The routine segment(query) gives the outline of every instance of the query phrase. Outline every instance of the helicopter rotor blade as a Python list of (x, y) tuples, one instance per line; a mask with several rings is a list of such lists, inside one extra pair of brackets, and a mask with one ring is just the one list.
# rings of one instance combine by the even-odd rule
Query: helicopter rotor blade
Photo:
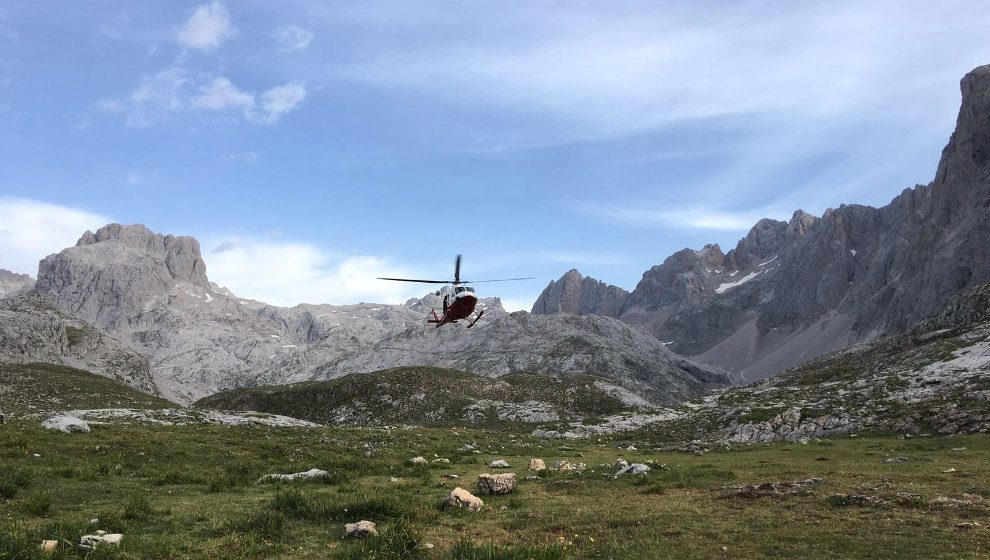
[(460, 280), (460, 272), (462, 255), (458, 254), (455, 261), (455, 272), (454, 285), (462, 283)]
[(379, 280), (399, 281), (419, 283), (445, 284), (450, 284), (450, 281), (442, 280), (428, 280), (416, 279), (396, 278), (392, 278), (378, 277)]
[(460, 284), (477, 283), (495, 282), (510, 281), (527, 280), (531, 279), (535, 279), (535, 277), (522, 277), (520, 278), (496, 279), (483, 280), (469, 281), (461, 281)]

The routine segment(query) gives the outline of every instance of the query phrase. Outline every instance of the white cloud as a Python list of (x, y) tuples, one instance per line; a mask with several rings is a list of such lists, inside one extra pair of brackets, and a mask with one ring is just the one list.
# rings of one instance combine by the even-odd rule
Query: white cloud
[(259, 161), (259, 157), (257, 153), (253, 151), (249, 151), (247, 152), (226, 154), (220, 157), (220, 161), (224, 163), (242, 163), (250, 165), (256, 165)]
[(33, 200), (14, 198), (0, 198), (0, 268), (37, 277), (39, 261), (48, 255), (74, 245), (86, 230), (93, 231), (114, 221), (110, 218), (99, 214)]
[(230, 20), (230, 15), (226, 7), (217, 1), (197, 7), (189, 18), (177, 32), (176, 39), (184, 47), (201, 50), (210, 50), (217, 47), (225, 40), (235, 35), (236, 31)]
[(388, 88), (402, 88), (457, 103), (548, 117), (589, 136), (647, 129), (674, 121), (753, 113), (793, 116), (830, 116), (871, 109), (898, 114), (896, 107), (917, 106), (917, 99), (903, 93), (918, 87), (958, 80), (958, 76), (990, 57), (990, 44), (981, 40), (990, 18), (982, 2), (961, 2), (951, 12), (932, 2), (908, 1), (894, 13), (884, 2), (777, 3), (757, 0), (712, 6), (707, 3), (629, 2), (622, 11), (606, 3), (580, 3), (562, 15), (557, 6), (519, 5), (510, 15), (477, 13), (479, 9), (424, 3), (367, 2), (346, 11), (347, 24), (366, 27), (383, 36), (403, 37), (412, 48), (362, 49), (350, 63), (331, 67), (343, 77)]
[(587, 205), (581, 209), (584, 213), (615, 224), (636, 227), (645, 227), (739, 231), (747, 231), (760, 219), (768, 215), (768, 209), (748, 209), (744, 212), (737, 213), (709, 207), (690, 207), (653, 209), (638, 205), (631, 207), (600, 207)]
[(246, 115), (249, 119), (260, 124), (275, 124), (281, 117), (301, 104), (307, 96), (307, 92), (304, 86), (296, 81), (269, 89), (262, 93), (258, 110), (247, 111)]
[(296, 50), (301, 51), (305, 50), (313, 39), (314, 35), (312, 32), (297, 25), (285, 25), (276, 29), (273, 34), (280, 51), (287, 52)]
[(276, 123), (282, 116), (299, 106), (308, 94), (302, 83), (294, 82), (268, 89), (261, 94), (260, 101), (254, 93), (242, 90), (224, 76), (193, 75), (184, 67), (172, 67), (152, 75), (145, 76), (136, 90), (129, 95), (119, 98), (103, 98), (97, 104), (99, 109), (105, 112), (125, 115), (125, 121), (128, 126), (143, 127), (169, 120), (172, 115), (183, 112), (203, 111), (218, 112), (238, 111), (247, 121), (257, 124), (271, 125)]
[(217, 77), (207, 84), (198, 87), (199, 94), (190, 100), (191, 107), (212, 110), (222, 110), (228, 108), (238, 108), (248, 110), (252, 109), (255, 104), (254, 95), (243, 91), (234, 86), (229, 79), (222, 77)]
[(402, 303), (412, 297), (420, 297), (430, 289), (414, 284), (376, 280), (377, 277), (417, 277), (415, 272), (400, 268), (380, 257), (365, 255), (337, 256), (308, 243), (264, 239), (224, 236), (207, 238), (203, 245), (208, 274), (211, 281), (230, 289), (238, 296), (283, 306), (292, 306), (302, 303), (352, 304), (359, 302), (394, 304)]

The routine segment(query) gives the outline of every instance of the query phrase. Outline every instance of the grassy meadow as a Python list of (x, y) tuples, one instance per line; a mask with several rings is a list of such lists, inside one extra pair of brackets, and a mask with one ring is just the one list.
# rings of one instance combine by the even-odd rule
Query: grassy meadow
[[(65, 434), (40, 428), (36, 423), (0, 424), (0, 558), (207, 559), (423, 558), (430, 559), (895, 558), (983, 559), (990, 555), (990, 437), (899, 438), (865, 435), (813, 442), (742, 445), (703, 455), (653, 452), (650, 442), (611, 438), (542, 442), (522, 432), (457, 429), (333, 429), (102, 424), (85, 434)], [(494, 459), (505, 459), (520, 479), (514, 493), (486, 498), (483, 511), (440, 510), (439, 501), (457, 485), (475, 493), (475, 477)], [(87, 550), (75, 547), (81, 535), (99, 530), (124, 533), (121, 547)], [(380, 537), (363, 541), (342, 541), (344, 524), (362, 519), (378, 522)], [(263, 474), (305, 472), (313, 467), (329, 471), (325, 478), (257, 485)], [(654, 465), (646, 476), (613, 478), (611, 464), (618, 458)], [(526, 470), (534, 456), (551, 466), (560, 459), (589, 465), (583, 473)], [(799, 481), (813, 477), (822, 478), (823, 484), (763, 490), (743, 487)], [(448, 458), (449, 464), (412, 465), (415, 456)], [(45, 555), (38, 545), (47, 538), (61, 541), (57, 551)]]

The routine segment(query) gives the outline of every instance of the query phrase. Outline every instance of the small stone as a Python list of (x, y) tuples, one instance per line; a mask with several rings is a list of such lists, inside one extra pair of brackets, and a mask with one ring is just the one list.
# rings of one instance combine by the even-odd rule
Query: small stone
[(416, 547), (422, 550), (430, 550), (436, 547), (431, 543), (422, 543)]
[(390, 477), (390, 482), (395, 483), (399, 482), (400, 480), (399, 478), (392, 476), (394, 477)]
[(414, 465), (425, 465), (429, 463), (424, 457), (420, 456), (411, 459), (411, 463)]
[(501, 495), (509, 493), (515, 488), (516, 482), (516, 477), (515, 473), (509, 473), (493, 474), (483, 473), (478, 476), (476, 484), (479, 493), (485, 495)]
[(40, 546), (41, 550), (46, 553), (55, 551), (58, 546), (58, 540), (43, 540)]
[(629, 466), (629, 463), (625, 460), (620, 458), (615, 461), (615, 462), (613, 466), (614, 468), (621, 469), (625, 468)]
[(942, 473), (952, 473), (956, 472), (956, 469), (954, 468), (948, 468), (950, 469), (943, 470)]
[(962, 523), (956, 524), (955, 527), (961, 529), (970, 529), (975, 527), (979, 527), (981, 525), (977, 522), (964, 522)]
[(529, 470), (545, 470), (546, 468), (545, 462), (541, 459), (537, 458), (532, 458), (529, 464)]
[(508, 468), (510, 467), (509, 463), (504, 460), (501, 459), (493, 461), (489, 464), (489, 468)]
[(122, 534), (95, 534), (93, 535), (85, 535), (81, 538), (79, 546), (86, 548), (93, 548), (102, 543), (114, 546), (119, 546), (123, 536)]
[(628, 451), (636, 451), (638, 450), (634, 445), (630, 445), (625, 449)]
[(442, 477), (449, 479), (455, 479), (455, 480), (460, 478), (460, 475), (456, 474), (446, 474)]
[(639, 475), (646, 475), (650, 471), (650, 467), (644, 464), (640, 463), (634, 463), (618, 471), (614, 476), (616, 477), (620, 476), (624, 474)]
[(351, 523), (345, 524), (345, 539), (362, 539), (374, 536), (378, 536), (377, 528), (375, 523), (367, 520), (362, 520), (355, 523)]
[(441, 509), (446, 509), (452, 507), (465, 507), (474, 512), (479, 512), (484, 505), (483, 501), (462, 488), (458, 487), (445, 497), (441, 504)]
[(437, 458), (432, 461), (432, 462), (436, 464), (450, 464), (450, 460), (447, 458)]

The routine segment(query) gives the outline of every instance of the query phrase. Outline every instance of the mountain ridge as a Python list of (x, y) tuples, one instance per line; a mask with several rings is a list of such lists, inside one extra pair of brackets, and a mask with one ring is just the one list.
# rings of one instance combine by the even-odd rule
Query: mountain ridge
[[(990, 65), (976, 68), (961, 80), (962, 100), (956, 127), (944, 150), (933, 182), (906, 189), (881, 209), (845, 203), (816, 218), (798, 209), (788, 222), (762, 219), (726, 254), (716, 245), (678, 251), (646, 272), (616, 315), (624, 322), (642, 327), (679, 353), (741, 373), (748, 379), (762, 378), (838, 348), (906, 330), (965, 290), (990, 280), (990, 130)], [(552, 298), (552, 282), (540, 299)], [(584, 306), (594, 310), (595, 301)], [(547, 312), (534, 306), (534, 313)]]

